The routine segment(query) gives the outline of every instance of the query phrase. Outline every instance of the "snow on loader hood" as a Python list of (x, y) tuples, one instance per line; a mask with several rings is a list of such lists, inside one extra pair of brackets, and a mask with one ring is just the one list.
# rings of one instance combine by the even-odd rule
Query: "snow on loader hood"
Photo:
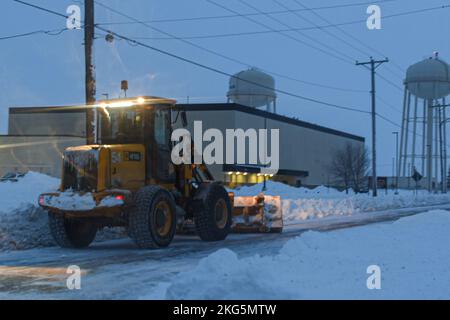
[(50, 207), (56, 208), (65, 211), (88, 211), (93, 209), (97, 207), (111, 207), (123, 205), (124, 202), (113, 197), (112, 196), (106, 197), (97, 205), (91, 193), (87, 193), (83, 195), (80, 195), (71, 191), (67, 191), (62, 193), (61, 193), (56, 197), (51, 197), (48, 199), (44, 198), (44, 204)]

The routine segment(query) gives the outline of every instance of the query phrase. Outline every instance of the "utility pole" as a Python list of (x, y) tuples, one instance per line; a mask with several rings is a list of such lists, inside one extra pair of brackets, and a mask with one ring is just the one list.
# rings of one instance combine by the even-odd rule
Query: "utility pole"
[(96, 90), (95, 69), (94, 64), (93, 51), (95, 28), (94, 0), (84, 0), (85, 8), (85, 17), (84, 19), (85, 23), (84, 27), (85, 37), (84, 43), (85, 47), (85, 82), (86, 104), (88, 106), (86, 110), (86, 135), (88, 144), (95, 144), (95, 134), (95, 110), (90, 106), (96, 103)]
[[(372, 112), (371, 110), (372, 116), (372, 179), (373, 197), (377, 197), (377, 183), (376, 160), (376, 101), (375, 80), (376, 70), (381, 64), (389, 62), (387, 58), (383, 60), (375, 60), (370, 56), (370, 61), (366, 62), (356, 62), (356, 66), (363, 66), (367, 68), (371, 71), (371, 85), (372, 107)], [(366, 66), (370, 64), (370, 68)]]

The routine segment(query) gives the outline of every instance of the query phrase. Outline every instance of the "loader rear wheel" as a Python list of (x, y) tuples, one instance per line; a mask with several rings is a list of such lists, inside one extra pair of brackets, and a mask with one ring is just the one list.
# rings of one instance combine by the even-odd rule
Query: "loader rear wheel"
[(232, 212), (230, 199), (227, 192), (224, 187), (216, 183), (204, 185), (200, 187), (205, 189), (200, 191), (201, 197), (198, 201), (194, 213), (194, 218), (196, 230), (201, 239), (205, 241), (217, 241), (224, 240), (228, 235), (230, 233), (232, 221)]
[(84, 221), (72, 219), (66, 219), (63, 215), (51, 213), (48, 214), (49, 218), (49, 225), (52, 236), (58, 245), (63, 248), (86, 248), (94, 241), (97, 231), (97, 227), (88, 221)]
[(175, 202), (171, 194), (164, 189), (158, 186), (147, 186), (140, 189), (135, 196), (135, 205), (129, 214), (128, 223), (128, 235), (132, 238), (139, 248), (146, 249), (151, 249), (163, 247), (167, 247), (173, 239), (176, 229), (176, 209)]

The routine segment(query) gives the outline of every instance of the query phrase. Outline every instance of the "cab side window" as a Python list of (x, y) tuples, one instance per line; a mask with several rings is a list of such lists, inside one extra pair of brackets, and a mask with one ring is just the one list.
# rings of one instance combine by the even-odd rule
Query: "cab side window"
[(168, 117), (168, 113), (167, 111), (163, 111), (157, 110), (155, 116), (155, 126), (154, 124), (155, 132), (155, 140), (158, 145), (163, 146), (167, 146), (169, 141), (169, 136)]

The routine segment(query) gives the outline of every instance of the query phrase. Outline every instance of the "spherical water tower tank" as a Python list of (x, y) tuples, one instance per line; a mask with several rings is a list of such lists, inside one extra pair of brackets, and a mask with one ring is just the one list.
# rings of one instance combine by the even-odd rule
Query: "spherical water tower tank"
[(229, 89), (227, 96), (230, 101), (235, 103), (257, 108), (267, 106), (275, 102), (276, 98), (275, 87), (275, 81), (273, 77), (265, 73), (254, 68), (239, 72), (231, 77), (229, 83)]
[(426, 59), (409, 67), (407, 71), (405, 83), (409, 91), (414, 95), (420, 98), (430, 100), (443, 98), (450, 94), (450, 66), (444, 61), (440, 59), (436, 56), (433, 58)]

